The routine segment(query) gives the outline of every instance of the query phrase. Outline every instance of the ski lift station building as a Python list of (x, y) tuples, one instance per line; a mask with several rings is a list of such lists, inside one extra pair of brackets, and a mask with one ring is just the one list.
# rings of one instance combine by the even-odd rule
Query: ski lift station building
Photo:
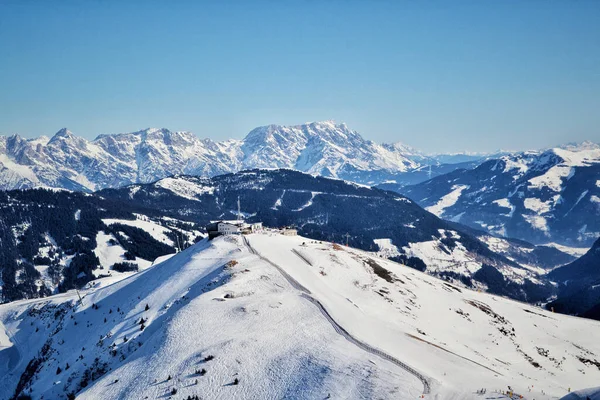
[(248, 223), (244, 221), (229, 221), (221, 220), (219, 221), (211, 221), (206, 227), (209, 237), (212, 238), (223, 235), (244, 234), (256, 232), (262, 229), (262, 222)]

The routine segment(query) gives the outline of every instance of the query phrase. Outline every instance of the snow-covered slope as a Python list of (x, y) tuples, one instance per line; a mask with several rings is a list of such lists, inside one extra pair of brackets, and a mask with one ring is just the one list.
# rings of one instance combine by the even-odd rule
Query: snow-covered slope
[[(346, 243), (367, 250), (377, 250), (385, 240), (385, 255), (437, 276), (459, 281), (496, 293), (531, 302), (546, 300), (552, 293), (552, 288), (539, 274), (545, 272), (543, 268), (529, 268), (507, 258), (482, 242), (462, 228), (441, 220), (401, 195), (337, 180), (313, 176), (289, 170), (252, 170), (208, 179), (184, 176), (164, 179), (152, 184), (131, 186), (119, 189), (102, 190), (98, 195), (115, 200), (129, 202), (166, 213), (174, 214), (179, 218), (189, 218), (207, 224), (210, 220), (236, 218), (238, 197), (241, 203), (241, 210), (246, 217), (272, 227), (295, 225), (302, 234), (313, 238)], [(531, 253), (525, 263), (544, 267), (536, 253)]]
[(3, 247), (0, 253), (0, 273), (4, 274), (0, 290), (3, 301), (45, 296), (56, 290), (65, 290), (84, 285), (100, 275), (115, 274), (118, 269), (132, 269), (130, 262), (143, 269), (156, 258), (187, 246), (202, 236), (201, 230), (213, 219), (236, 219), (238, 197), (243, 215), (251, 221), (260, 221), (270, 228), (294, 224), (301, 233), (313, 238), (347, 243), (366, 250), (376, 250), (384, 245), (382, 255), (399, 260), (423, 271), (497, 293), (532, 302), (544, 301), (552, 295), (552, 287), (544, 280), (545, 269), (572, 261), (569, 257), (562, 262), (560, 250), (547, 254), (526, 243), (490, 246), (467, 228), (443, 221), (401, 195), (342, 181), (314, 176), (290, 170), (252, 170), (210, 178), (183, 176), (165, 178), (152, 184), (134, 185), (119, 189), (107, 189), (91, 194), (37, 189), (0, 192), (0, 241)]
[(0, 398), (27, 394), (35, 398), (66, 398), (70, 394), (82, 399), (186, 398), (193, 395), (202, 398), (375, 398), (406, 399), (419, 398), (454, 399), (487, 398), (475, 392), (483, 387), (496, 398), (507, 398), (493, 390), (507, 390), (508, 385), (525, 398), (548, 399), (566, 395), (567, 390), (593, 386), (600, 378), (600, 370), (596, 365), (600, 347), (591, 332), (599, 327), (597, 322), (559, 315), (502, 298), (466, 290), (364, 252), (300, 237), (286, 237), (276, 234), (249, 235), (246, 239), (228, 236), (209, 242), (203, 241), (164, 262), (105, 288), (83, 290), (83, 305), (72, 292), (39, 301), (22, 301), (0, 306)]
[[(198, 138), (190, 132), (172, 132), (166, 129), (147, 128), (138, 132), (99, 136), (92, 142), (77, 136), (63, 128), (50, 139), (44, 137), (28, 140), (17, 136), (0, 136), (0, 189), (14, 189), (41, 186), (90, 191), (106, 188), (112, 188), (134, 183), (146, 183), (177, 174), (187, 174), (207, 177), (248, 168), (292, 168), (305, 172), (373, 184), (396, 179), (403, 181), (403, 174), (411, 182), (422, 181), (426, 175), (409, 173), (424, 165), (434, 164), (438, 168), (438, 161), (400, 143), (380, 145), (366, 139), (343, 124), (326, 121), (293, 126), (268, 125), (254, 129), (242, 140), (228, 140), (221, 142)], [(447, 171), (454, 168), (445, 164), (442, 170)]]
[(457, 170), (416, 185), (403, 188), (401, 192), (438, 216), (501, 235), (518, 238), (538, 243), (554, 242), (577, 247), (589, 246), (600, 234), (600, 145), (586, 142), (579, 145), (570, 145), (539, 152), (530, 152), (504, 156), (496, 160), (490, 160), (471, 170)]

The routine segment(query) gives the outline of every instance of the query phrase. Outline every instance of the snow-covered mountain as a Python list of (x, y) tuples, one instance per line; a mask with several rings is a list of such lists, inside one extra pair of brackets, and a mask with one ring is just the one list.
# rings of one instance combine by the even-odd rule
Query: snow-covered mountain
[(496, 160), (489, 160), (471, 170), (457, 170), (422, 183), (400, 189), (401, 192), (438, 216), (497, 234), (522, 239), (536, 243), (554, 242), (577, 247), (590, 246), (600, 235), (600, 145), (588, 142), (577, 145), (569, 145), (540, 152), (528, 152), (504, 156)]
[(0, 192), (0, 242), (3, 250), (0, 254), (1, 292), (3, 301), (44, 296), (88, 284), (96, 284), (97, 278), (106, 275), (120, 275), (118, 269), (129, 269), (131, 262), (139, 269), (145, 268), (157, 258), (189, 245), (202, 236), (201, 231), (210, 220), (237, 218), (237, 199), (241, 200), (241, 213), (251, 220), (259, 220), (272, 227), (296, 225), (302, 233), (314, 239), (346, 243), (367, 250), (378, 251), (381, 256), (401, 261), (417, 269), (465, 285), (531, 302), (545, 301), (554, 291), (544, 276), (547, 270), (571, 262), (574, 258), (556, 249), (537, 246), (522, 242), (502, 240), (464, 226), (440, 220), (403, 196), (342, 181), (309, 175), (290, 170), (252, 170), (210, 178), (202, 178), (185, 176), (166, 178), (151, 184), (134, 185), (119, 189), (106, 189), (92, 194), (37, 189)]
[(117, 187), (136, 182), (149, 182), (176, 173), (186, 173), (198, 175), (213, 175), (235, 169), (237, 164), (236, 153), (231, 151), (237, 144), (228, 142), (218, 143), (208, 140), (200, 140), (189, 132), (174, 132), (164, 129), (149, 129), (132, 133), (113, 135), (101, 135), (92, 142), (77, 136), (63, 128), (49, 140), (26, 140), (18, 136), (0, 137), (0, 181), (2, 189), (28, 188), (41, 186), (82, 191), (92, 191), (107, 187)]
[(518, 398), (555, 399), (577, 389), (596, 386), (600, 378), (600, 345), (593, 333), (599, 322), (566, 316), (488, 294), (464, 289), (366, 252), (300, 237), (285, 237), (274, 232), (203, 241), (168, 259), (111, 286), (81, 290), (82, 302), (74, 291), (41, 300), (26, 300), (0, 306), (0, 398), (90, 399), (199, 398), (224, 399), (334, 398), (435, 399), (507, 399), (509, 390)]
[(92, 142), (77, 136), (63, 128), (51, 138), (25, 139), (18, 136), (0, 136), (0, 189), (15, 189), (41, 186), (74, 190), (92, 191), (135, 183), (148, 183), (177, 173), (207, 177), (249, 168), (291, 168), (310, 173), (351, 180), (362, 183), (379, 183), (420, 167), (424, 163), (438, 163), (415, 150), (400, 144), (380, 145), (368, 140), (343, 124), (326, 121), (294, 126), (270, 125), (254, 129), (242, 140), (229, 140), (221, 142), (198, 138), (190, 132), (172, 132), (166, 129), (146, 129), (138, 132), (99, 136)]
[(481, 240), (467, 228), (441, 220), (401, 195), (337, 180), (313, 176), (290, 170), (251, 170), (212, 178), (201, 178), (184, 176), (168, 178), (149, 184), (99, 191), (98, 195), (115, 201), (130, 202), (172, 217), (206, 223), (212, 219), (231, 219), (236, 217), (238, 197), (241, 202), (241, 212), (252, 221), (261, 221), (272, 227), (295, 225), (303, 235), (316, 239), (344, 243), (366, 250), (379, 251), (382, 256), (396, 260), (433, 275), (473, 287), (531, 302), (542, 301), (550, 296), (554, 290), (543, 277), (548, 269), (574, 260), (557, 249), (539, 248), (527, 243), (512, 243), (500, 246), (497, 239)]

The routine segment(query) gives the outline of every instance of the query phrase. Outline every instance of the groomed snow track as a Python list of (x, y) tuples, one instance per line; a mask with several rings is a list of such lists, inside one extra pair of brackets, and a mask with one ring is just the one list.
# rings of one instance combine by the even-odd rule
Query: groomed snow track
[(292, 252), (295, 254), (305, 262), (309, 265), (312, 266), (313, 264), (303, 255), (298, 251), (296, 249), (292, 249)]
[[(419, 379), (423, 385), (423, 394), (429, 394), (431, 390), (429, 380), (422, 374), (405, 363), (390, 355), (363, 342), (353, 336), (337, 323), (320, 302), (311, 295), (311, 292), (292, 277), (276, 264), (256, 251), (250, 244), (247, 238), (243, 236), (244, 243), (252, 254), (256, 255), (264, 261), (276, 268), (281, 274), (290, 284), (294, 288), (302, 292), (301, 296), (317, 306), (321, 312), (333, 327), (336, 332), (355, 345), (365, 351), (380, 357), (398, 366)], [(297, 255), (307, 262), (307, 264), (312, 265), (296, 251), (291, 250)]]
[(350, 334), (334, 320), (320, 302), (311, 296), (303, 293), (300, 295), (310, 301), (318, 307), (322, 313), (335, 329), (337, 333), (345, 337), (350, 342), (354, 344), (363, 350), (378, 356), (398, 366), (418, 378), (423, 383), (423, 394), (430, 394), (430, 384), (426, 377), (408, 365), (394, 357), (359, 340), (354, 337)]

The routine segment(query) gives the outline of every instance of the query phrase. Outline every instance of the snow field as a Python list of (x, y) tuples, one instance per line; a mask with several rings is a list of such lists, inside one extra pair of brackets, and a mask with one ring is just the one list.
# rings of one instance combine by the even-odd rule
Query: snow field
[(470, 188), (468, 185), (455, 185), (451, 187), (452, 191), (440, 198), (440, 200), (434, 205), (424, 208), (428, 211), (438, 216), (443, 215), (445, 209), (453, 206), (457, 202), (461, 195), (463, 190)]
[[(591, 333), (599, 328), (599, 322), (554, 314), (523, 303), (464, 289), (362, 251), (303, 238), (268, 234), (253, 234), (246, 237), (252, 249), (245, 245), (241, 237), (222, 237), (209, 242), (205, 240), (145, 270), (110, 285), (81, 290), (83, 305), (76, 304), (77, 293), (71, 292), (39, 300), (26, 300), (0, 306), (0, 398), (10, 398), (30, 361), (42, 357), (39, 368), (24, 388), (35, 398), (65, 398), (67, 392), (77, 392), (80, 399), (168, 398), (176, 388), (176, 398), (194, 395), (213, 399), (248, 398), (376, 398), (405, 399), (420, 398), (424, 385), (411, 371), (366, 350), (347, 337), (352, 337), (376, 351), (394, 358), (425, 377), (432, 391), (424, 398), (447, 399), (482, 399), (476, 390), (486, 388), (488, 397), (505, 398), (493, 390), (506, 390), (508, 385), (528, 399), (555, 399), (567, 394), (568, 388), (576, 389), (594, 386), (600, 379), (600, 369), (594, 365), (600, 355), (600, 345)], [(49, 351), (39, 350), (47, 343)]]
[[(583, 363), (579, 358), (597, 357), (600, 345), (585, 332), (599, 328), (598, 322), (549, 313), (535, 307), (501, 298), (456, 287), (416, 271), (382, 259), (371, 259), (372, 255), (355, 250), (332, 250), (329, 245), (315, 244), (304, 238), (289, 238), (252, 235), (249, 240), (256, 250), (277, 264), (301, 284), (307, 287), (341, 326), (358, 338), (405, 362), (430, 377), (432, 381), (432, 395), (442, 398), (472, 398), (478, 388), (505, 390), (509, 384), (520, 394), (538, 399), (553, 398), (566, 394), (569, 387), (580, 388), (592, 386), (600, 377), (600, 368)], [(369, 265), (373, 261), (396, 276), (389, 282), (379, 277)], [(313, 261), (313, 267), (288, 253), (298, 245)], [(307, 246), (300, 246), (303, 241), (308, 242)], [(532, 384), (536, 390), (528, 392)]]

